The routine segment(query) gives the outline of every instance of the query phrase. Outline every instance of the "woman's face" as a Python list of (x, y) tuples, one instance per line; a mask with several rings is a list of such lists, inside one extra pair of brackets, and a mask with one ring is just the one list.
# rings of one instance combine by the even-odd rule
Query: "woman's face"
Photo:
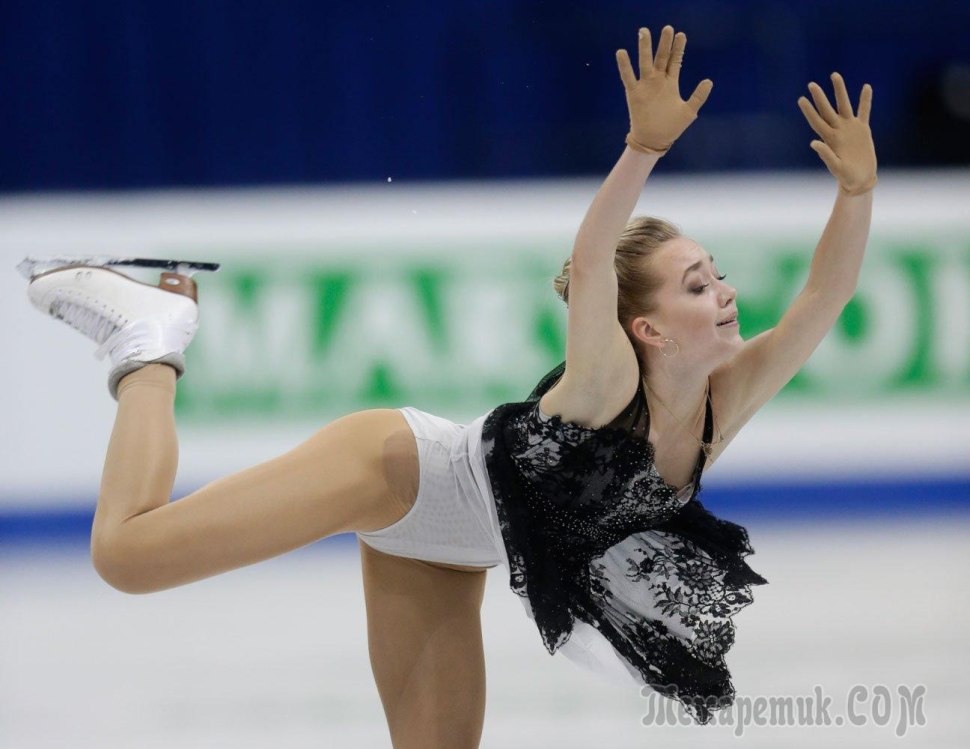
[(686, 354), (691, 360), (715, 366), (735, 352), (743, 342), (738, 322), (718, 326), (721, 321), (737, 317), (736, 289), (725, 282), (708, 252), (694, 241), (683, 236), (663, 243), (652, 258), (652, 271), (662, 277), (662, 285), (658, 293), (656, 312), (648, 318), (640, 318), (643, 335), (658, 337), (653, 340), (662, 342), (663, 338), (672, 338), (677, 342), (680, 354)]

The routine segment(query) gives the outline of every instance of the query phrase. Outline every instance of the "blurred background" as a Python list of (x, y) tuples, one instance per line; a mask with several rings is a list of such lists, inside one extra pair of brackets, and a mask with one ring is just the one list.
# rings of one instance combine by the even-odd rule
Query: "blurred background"
[[(103, 254), (222, 262), (218, 274), (199, 274), (201, 321), (176, 398), (181, 464), (173, 498), (293, 448), (331, 420), (359, 409), (410, 405), (465, 424), (502, 402), (525, 399), (540, 377), (564, 359), (567, 310), (551, 289), (590, 201), (621, 152), (629, 120), (613, 53), (623, 46), (635, 57), (637, 27), (670, 24), (689, 35), (680, 88), (685, 100), (705, 76), (716, 84), (700, 115), (651, 175), (635, 213), (666, 217), (710, 251), (737, 290), (741, 335), (747, 339), (775, 325), (800, 290), (835, 197), (835, 182), (808, 144), (815, 137), (795, 104), (813, 79), (831, 93), (830, 72), (842, 72), (854, 104), (865, 81), (874, 86), (872, 128), (880, 165), (870, 240), (856, 296), (799, 374), (755, 416), (704, 478), (703, 502), (716, 514), (747, 526), (756, 554), (747, 561), (770, 581), (736, 619), (737, 641), (728, 658), (740, 700), (825, 693), (842, 716), (853, 685), (869, 690), (854, 708), (863, 726), (644, 726), (649, 697), (598, 680), (562, 657), (549, 657), (499, 567), (490, 571), (483, 615), (489, 691), (482, 747), (705, 746), (739, 735), (754, 746), (880, 746), (891, 737), (910, 746), (963, 747), (970, 732), (964, 679), (970, 611), (963, 574), (970, 555), (970, 2), (831, 2), (395, 2), (80, 3), (5, 1), (0, 8), (0, 277), (3, 352), (0, 472), (0, 747), (391, 746), (368, 660), (358, 550), (352, 534), (337, 535), (275, 560), (153, 596), (128, 596), (106, 586), (91, 566), (87, 544), (114, 407), (92, 342), (31, 308), (15, 265), (26, 256)], [(908, 725), (904, 691), (924, 686), (923, 725)]]

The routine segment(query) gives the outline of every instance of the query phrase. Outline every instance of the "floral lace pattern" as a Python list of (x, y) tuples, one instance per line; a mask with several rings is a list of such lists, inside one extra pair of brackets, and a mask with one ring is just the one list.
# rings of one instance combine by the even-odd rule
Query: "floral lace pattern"
[[(490, 412), (483, 425), (483, 449), (510, 566), (510, 588), (528, 600), (545, 647), (552, 655), (569, 639), (574, 621), (580, 620), (596, 628), (651, 688), (680, 700), (698, 723), (709, 722), (712, 710), (732, 704), (735, 693), (723, 657), (734, 641), (733, 615), (752, 600), (750, 585), (767, 583), (742, 560), (752, 552), (745, 528), (713, 517), (697, 499), (705, 456), (700, 450), (692, 481), (681, 495), (656, 472), (642, 388), (625, 411), (606, 427), (588, 428), (541, 412), (538, 400), (564, 372), (564, 362), (545, 376), (524, 402), (503, 404)], [(708, 399), (704, 439), (711, 440), (711, 411)]]

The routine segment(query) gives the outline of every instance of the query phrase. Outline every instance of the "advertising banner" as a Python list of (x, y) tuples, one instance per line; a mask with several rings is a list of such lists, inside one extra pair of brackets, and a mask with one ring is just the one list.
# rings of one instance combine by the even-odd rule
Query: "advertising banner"
[[(96, 493), (115, 406), (106, 389), (107, 365), (92, 358), (93, 342), (31, 308), (15, 264), (25, 256), (89, 253), (218, 261), (219, 273), (199, 273), (200, 325), (177, 390), (176, 415), (180, 437), (180, 486), (191, 488), (290, 449), (331, 420), (355, 410), (410, 405), (465, 424), (503, 401), (523, 400), (541, 376), (564, 359), (567, 314), (552, 288), (598, 180), (440, 185), (397, 185), (392, 178), (381, 186), (7, 198), (0, 201), (1, 307), (3, 311), (4, 450), (0, 456), (0, 503), (6, 506), (89, 505)], [(970, 182), (963, 173), (881, 175), (867, 251), (856, 293), (835, 326), (798, 374), (749, 422), (714, 467), (707, 483), (885, 476), (917, 478), (970, 473), (970, 216)], [(814, 251), (836, 196), (827, 177), (735, 176), (651, 178), (634, 214), (668, 218), (709, 251), (738, 293), (740, 333), (745, 340), (775, 325), (805, 283)], [(141, 280), (157, 282), (157, 272), (130, 271)]]

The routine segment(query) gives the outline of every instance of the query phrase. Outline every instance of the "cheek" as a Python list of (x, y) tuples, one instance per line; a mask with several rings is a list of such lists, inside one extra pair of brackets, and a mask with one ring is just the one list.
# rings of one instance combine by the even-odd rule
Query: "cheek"
[(708, 308), (695, 308), (684, 319), (684, 329), (686, 334), (699, 339), (711, 339), (716, 338), (719, 331), (716, 327), (716, 318)]
[(716, 311), (700, 297), (692, 295), (690, 298), (684, 297), (672, 300), (667, 304), (669, 328), (673, 334), (694, 338), (701, 337), (712, 337), (717, 331), (714, 325), (716, 321)]
[(705, 308), (695, 307), (690, 316), (690, 327), (695, 331), (707, 333), (713, 328), (714, 321), (710, 311)]

